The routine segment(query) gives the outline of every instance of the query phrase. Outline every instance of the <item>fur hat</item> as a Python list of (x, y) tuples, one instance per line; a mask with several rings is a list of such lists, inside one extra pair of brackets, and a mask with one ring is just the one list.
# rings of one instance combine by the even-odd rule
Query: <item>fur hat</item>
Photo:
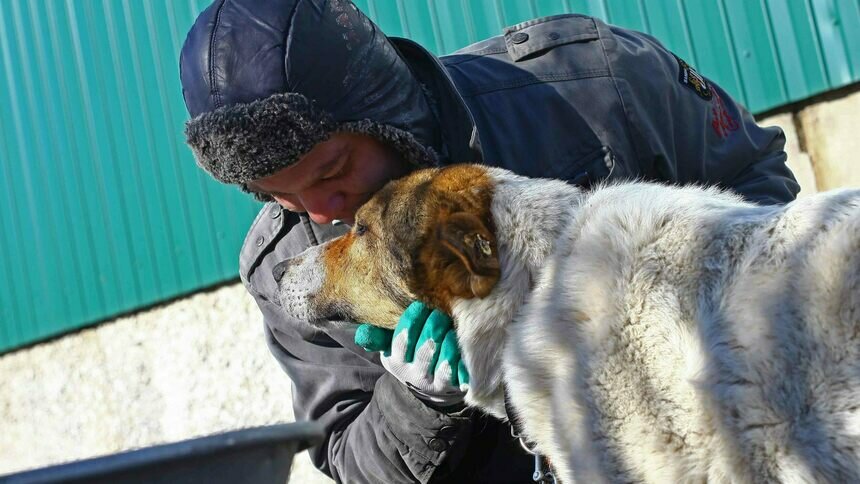
[(417, 166), (431, 166), (436, 164), (437, 158), (433, 150), (423, 146), (409, 133), (400, 129), (369, 120), (336, 123), (329, 114), (318, 108), (303, 95), (296, 93), (283, 93), (250, 103), (230, 105), (199, 115), (187, 122), (185, 130), (187, 142), (195, 154), (197, 164), (221, 182), (244, 185), (250, 181), (268, 176), (295, 163), (316, 144), (326, 140), (335, 132), (344, 132), (366, 134), (388, 144), (407, 161)]

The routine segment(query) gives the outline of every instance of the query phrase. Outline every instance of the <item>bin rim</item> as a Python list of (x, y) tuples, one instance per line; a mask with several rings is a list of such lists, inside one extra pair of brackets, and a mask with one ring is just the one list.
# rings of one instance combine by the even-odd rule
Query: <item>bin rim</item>
[(243, 449), (272, 445), (295, 445), (294, 454), (322, 442), (324, 438), (323, 426), (319, 422), (305, 421), (246, 428), (223, 432), (171, 443), (167, 443), (54, 465), (7, 475), (0, 475), (0, 483), (11, 484), (50, 482), (60, 482), (68, 480), (91, 478), (144, 467), (155, 463), (166, 464), (206, 455), (215, 455)]

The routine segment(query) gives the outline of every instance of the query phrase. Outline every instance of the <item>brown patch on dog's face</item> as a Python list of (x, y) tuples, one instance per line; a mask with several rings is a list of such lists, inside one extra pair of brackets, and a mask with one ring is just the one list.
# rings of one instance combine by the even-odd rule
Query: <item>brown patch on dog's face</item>
[(500, 277), (498, 257), (490, 208), (493, 193), (492, 184), (484, 168), (473, 165), (458, 165), (444, 169), (422, 170), (388, 184), (358, 210), (352, 232), (327, 244), (322, 255), (326, 275), (316, 300), (353, 319), (385, 327), (394, 327), (403, 311), (412, 300), (420, 299), (450, 314), (454, 298), (486, 297)]

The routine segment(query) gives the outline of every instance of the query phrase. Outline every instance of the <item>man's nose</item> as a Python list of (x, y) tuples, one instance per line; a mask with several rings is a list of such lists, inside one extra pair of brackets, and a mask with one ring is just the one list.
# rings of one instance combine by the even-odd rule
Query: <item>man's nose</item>
[(344, 193), (319, 190), (311, 191), (300, 193), (300, 199), (304, 208), (314, 222), (321, 224), (329, 223), (340, 215), (345, 207), (345, 198)]

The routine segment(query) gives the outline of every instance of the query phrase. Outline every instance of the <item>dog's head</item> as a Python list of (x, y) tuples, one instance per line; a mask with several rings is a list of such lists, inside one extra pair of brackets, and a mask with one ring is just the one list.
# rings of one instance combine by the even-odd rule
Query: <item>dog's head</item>
[(482, 298), (489, 294), (501, 276), (491, 209), (493, 184), (485, 168), (475, 165), (457, 165), (448, 168), (422, 170), (388, 184), (358, 210), (352, 229), (343, 236), (304, 252), (295, 258), (279, 263), (273, 271), (279, 282), (281, 304), (291, 316), (312, 322), (332, 319), (365, 322), (384, 327), (394, 327), (403, 311), (412, 300), (422, 300), (449, 313), (456, 299)]

